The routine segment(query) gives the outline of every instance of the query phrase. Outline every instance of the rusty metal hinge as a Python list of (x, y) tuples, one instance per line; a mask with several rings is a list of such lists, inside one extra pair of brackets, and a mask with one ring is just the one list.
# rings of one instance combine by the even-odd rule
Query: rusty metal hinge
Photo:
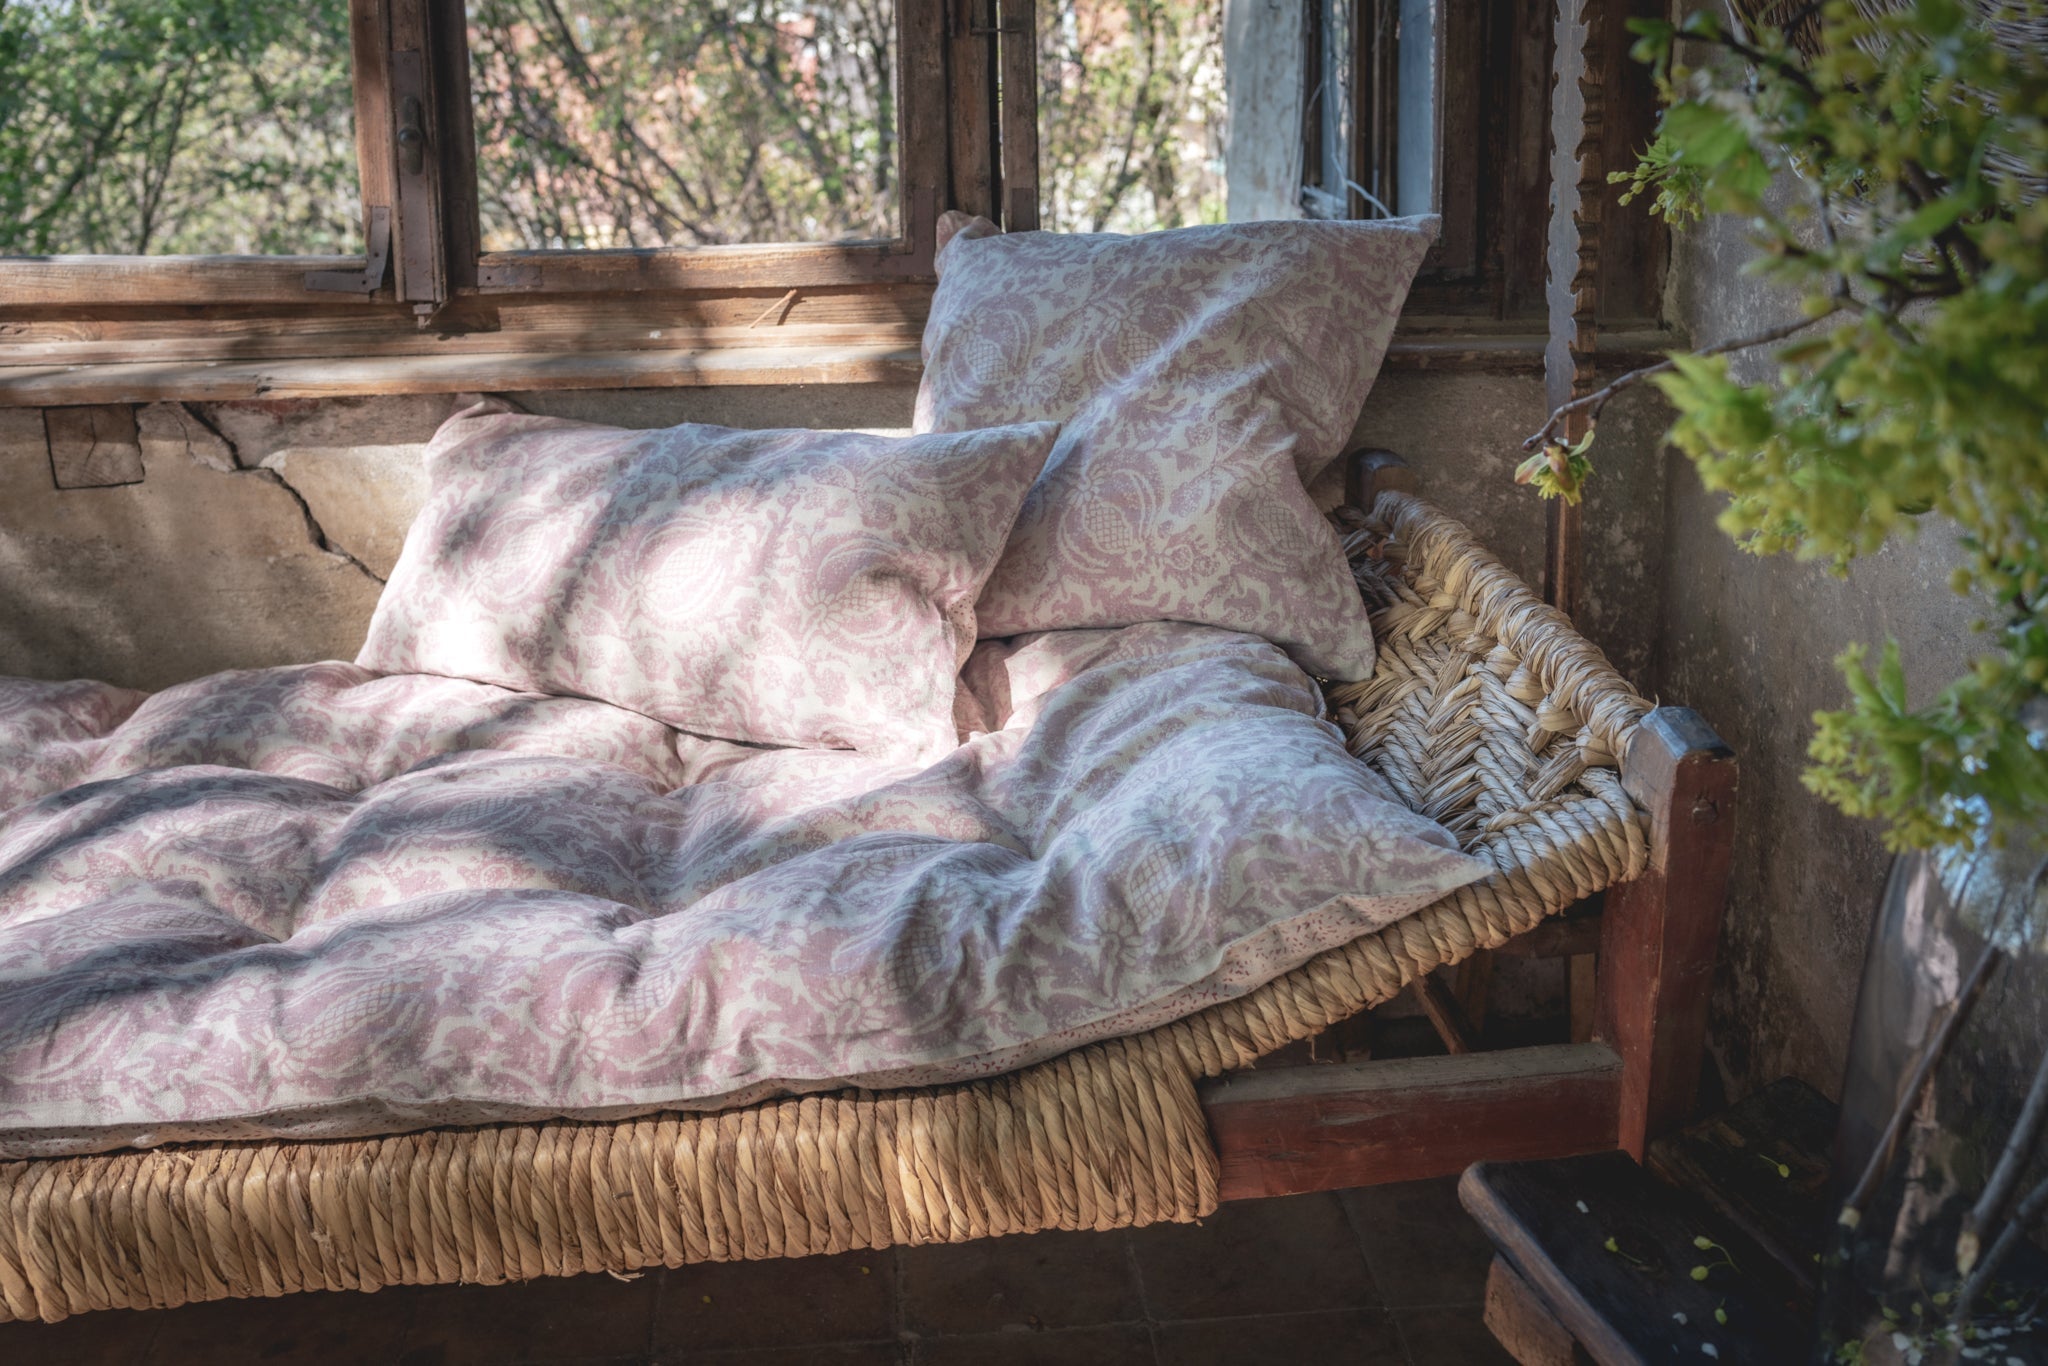
[(360, 271), (318, 271), (306, 273), (303, 287), (310, 291), (373, 295), (382, 284), (389, 266), (391, 238), (391, 211), (388, 206), (371, 206), (367, 235), (365, 267)]

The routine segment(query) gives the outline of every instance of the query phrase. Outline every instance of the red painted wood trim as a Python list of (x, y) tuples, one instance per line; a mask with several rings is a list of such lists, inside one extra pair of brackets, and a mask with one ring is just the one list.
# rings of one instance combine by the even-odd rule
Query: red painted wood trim
[(1202, 1084), (1201, 1099), (1221, 1163), (1220, 1196), (1225, 1200), (1258, 1198), (1456, 1174), (1475, 1161), (1555, 1158), (1614, 1148), (1623, 1064), (1611, 1049), (1598, 1043), (1544, 1046), (1459, 1056), (1314, 1065), (1239, 1073)]

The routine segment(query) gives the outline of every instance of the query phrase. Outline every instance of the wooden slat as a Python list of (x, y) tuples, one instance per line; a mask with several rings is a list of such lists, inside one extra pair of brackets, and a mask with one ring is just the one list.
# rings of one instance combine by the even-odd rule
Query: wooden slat
[(1602, 930), (1602, 921), (1599, 915), (1579, 916), (1552, 916), (1493, 950), (1496, 955), (1532, 958), (1556, 958), (1597, 952)]
[(440, 213), (446, 280), (451, 293), (476, 288), (478, 260), (482, 251), (474, 124), (474, 109), (467, 41), (467, 13), (463, 0), (436, 0), (429, 6), (429, 29), (439, 142)]
[[(531, 330), (511, 326), (444, 336), (414, 328), (409, 311), (386, 309), (405, 325), (371, 317), (337, 322), (330, 311), (318, 327), (273, 316), (223, 321), (220, 331), (181, 337), (177, 320), (0, 322), (0, 407), (250, 397), (252, 388), (277, 389), (280, 396), (437, 392), (521, 387), (540, 368), (555, 387), (618, 388), (743, 383), (917, 381), (919, 321), (679, 328), (631, 301), (577, 300), (578, 312), (541, 318)], [(1471, 344), (1396, 341), (1389, 353), (1389, 367), (1512, 373), (1540, 364), (1540, 337), (1511, 342), (1491, 337)], [(840, 356), (826, 367), (833, 379), (777, 377), (816, 374), (808, 368), (821, 350)], [(755, 294), (720, 302), (749, 305), (756, 317), (776, 296)], [(790, 315), (802, 317), (811, 297), (805, 294)], [(541, 301), (521, 301), (521, 308), (541, 309)], [(68, 333), (80, 341), (47, 340)]]
[(1734, 755), (1697, 713), (1683, 708), (1659, 707), (1638, 726), (1623, 760), (1623, 785), (1650, 818), (1652, 866), (1641, 878), (1607, 889), (1599, 963), (1598, 1037), (1612, 1044), (1624, 1063), (1619, 1132), (1621, 1146), (1640, 1160), (1648, 1140), (1685, 1122), (1693, 1107), (1704, 1045), (1707, 1008), (1732, 856), (1737, 772)]
[(314, 398), (348, 395), (589, 388), (682, 387), (753, 384), (915, 383), (922, 372), (917, 347), (901, 345), (736, 347), (689, 351), (588, 352), (283, 361), (0, 368), (0, 407), (66, 405), (90, 403)]
[[(948, 184), (950, 150), (947, 127), (945, 0), (898, 0), (896, 7), (901, 72), (897, 92), (903, 194), (900, 211), (904, 253), (880, 261), (878, 275), (929, 277), (936, 248), (936, 225)], [(783, 283), (793, 286), (808, 282), (793, 279)]]
[(1569, 1333), (1536, 1294), (1506, 1260), (1497, 1254), (1490, 1266), (1484, 1298), (1483, 1321), (1501, 1347), (1521, 1366), (1583, 1366), (1590, 1361), (1575, 1345)]
[(1035, 0), (1000, 0), (1001, 28), (999, 58), (1001, 81), (1000, 124), (1001, 185), (1004, 214), (1002, 224), (1006, 231), (1033, 231), (1040, 227), (1039, 174), (1039, 138), (1037, 124), (1038, 84)]
[[(392, 158), (388, 16), (385, 0), (351, 0), (350, 14), (356, 124), (355, 132), (363, 226), (367, 238), (373, 207), (396, 212), (396, 170)], [(381, 283), (376, 297), (387, 300), (396, 297), (388, 286)]]
[(688, 351), (737, 348), (751, 349), (850, 345), (916, 348), (921, 333), (916, 326), (857, 323), (812, 325), (692, 327), (553, 327), (531, 330), (494, 330), (444, 336), (419, 332), (407, 314), (405, 330), (377, 330), (207, 336), (199, 338), (172, 335), (107, 342), (53, 342), (0, 348), (0, 377), (16, 365), (37, 367), (323, 359), (338, 360), (404, 356), (469, 356), (544, 353), (562, 351)]
[[(1785, 1366), (1809, 1360), (1812, 1323), (1787, 1304), (1773, 1266), (1738, 1230), (1727, 1227), (1685, 1194), (1659, 1184), (1622, 1153), (1605, 1153), (1562, 1161), (1479, 1163), (1459, 1183), (1460, 1199), (1490, 1239), (1580, 1347), (1600, 1366), (1646, 1366), (1650, 1363), (1714, 1362), (1721, 1366)], [(1703, 1235), (1726, 1250), (1700, 1249), (1693, 1240)], [(1709, 1268), (1702, 1278), (1691, 1273), (1698, 1265)]]
[(1448, 1052), (1453, 1055), (1469, 1054), (1475, 1050), (1475, 1033), (1460, 1003), (1446, 985), (1440, 973), (1432, 973), (1415, 980), (1416, 994), (1421, 1008)]
[(1443, 1058), (1384, 1060), (1245, 1072), (1204, 1083), (1200, 1095), (1221, 1163), (1221, 1198), (1245, 1199), (1450, 1175), (1479, 1160), (1565, 1156), (1608, 1149), (1615, 1144), (1621, 1061), (1611, 1049), (1599, 1044), (1546, 1046)]
[(986, 35), (971, 31), (978, 26), (976, 14), (989, 0), (946, 0), (948, 15), (947, 53), (949, 92), (948, 126), (950, 158), (950, 190), (947, 205), (1000, 222), (999, 173), (997, 165), (997, 112), (995, 46)]

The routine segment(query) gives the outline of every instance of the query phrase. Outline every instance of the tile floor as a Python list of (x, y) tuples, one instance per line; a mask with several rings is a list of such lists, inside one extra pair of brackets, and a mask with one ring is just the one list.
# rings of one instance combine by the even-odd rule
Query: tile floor
[(153, 1313), (118, 1311), (80, 1316), (56, 1325), (0, 1324), (0, 1364), (7, 1366), (376, 1366), (590, 1366), (635, 1363), (728, 1363), (733, 1366), (1265, 1366), (1512, 1366), (1481, 1325), (1479, 1303), (1490, 1251), (1445, 1180), (1228, 1205), (1201, 1226), (1167, 1226), (1107, 1234), (1042, 1234), (969, 1244), (777, 1262), (706, 1265), (650, 1273), (629, 1282), (598, 1276), (491, 1287), (434, 1287), (223, 1302)]

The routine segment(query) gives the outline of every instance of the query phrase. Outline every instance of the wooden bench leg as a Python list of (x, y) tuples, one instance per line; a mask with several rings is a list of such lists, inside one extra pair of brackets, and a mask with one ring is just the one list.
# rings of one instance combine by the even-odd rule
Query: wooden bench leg
[(1648, 1141), (1688, 1119), (1696, 1098), (1713, 969), (1731, 862), (1737, 768), (1733, 753), (1694, 711), (1660, 706), (1641, 723), (1622, 762), (1623, 785), (1650, 817), (1651, 864), (1643, 876), (1608, 892), (1598, 962), (1597, 1036), (1611, 1045), (1622, 1062), (1619, 1146), (1641, 1161)]
[(1483, 1321), (1498, 1343), (1521, 1366), (1582, 1366), (1590, 1360), (1576, 1344), (1572, 1336), (1509, 1263), (1497, 1253), (1491, 1265), (1485, 1291)]

